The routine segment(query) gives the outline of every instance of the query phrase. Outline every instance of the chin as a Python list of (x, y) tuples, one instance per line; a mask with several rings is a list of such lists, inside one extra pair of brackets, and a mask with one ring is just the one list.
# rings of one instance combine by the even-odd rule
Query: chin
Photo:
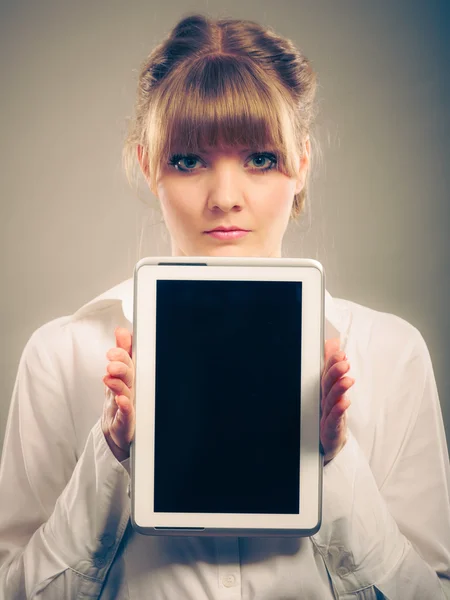
[(279, 248), (266, 245), (260, 245), (254, 244), (233, 242), (223, 243), (206, 243), (203, 238), (199, 244), (188, 244), (184, 247), (175, 245), (175, 250), (172, 255), (175, 256), (187, 256), (236, 257), (280, 257), (281, 253)]
[(190, 254), (196, 256), (227, 257), (262, 257), (267, 256), (267, 257), (275, 255), (275, 253), (269, 253), (266, 249), (236, 244), (222, 244), (212, 248), (210, 247), (196, 250), (195, 254)]

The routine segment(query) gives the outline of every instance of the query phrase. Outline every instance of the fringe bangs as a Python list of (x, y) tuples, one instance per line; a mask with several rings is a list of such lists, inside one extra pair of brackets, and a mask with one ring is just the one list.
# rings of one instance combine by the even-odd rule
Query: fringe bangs
[(299, 152), (298, 133), (295, 129), (295, 108), (290, 100), (265, 72), (255, 67), (254, 63), (249, 64), (245, 58), (222, 54), (209, 57), (205, 56), (183, 66), (181, 70), (175, 69), (156, 92), (149, 109), (147, 122), (143, 132), (143, 146), (148, 148), (148, 164), (150, 177), (154, 186), (160, 168), (174, 152), (198, 153), (212, 148), (221, 149), (241, 146), (257, 150), (271, 150), (277, 154), (278, 169), (290, 176), (295, 175), (295, 156)]

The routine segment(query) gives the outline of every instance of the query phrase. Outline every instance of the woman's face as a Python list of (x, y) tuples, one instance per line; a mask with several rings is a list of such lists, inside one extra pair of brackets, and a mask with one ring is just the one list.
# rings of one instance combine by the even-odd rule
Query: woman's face
[[(258, 151), (240, 148), (221, 150), (210, 149), (194, 155), (181, 154), (173, 156), (160, 172), (154, 193), (160, 201), (164, 219), (170, 234), (173, 256), (246, 256), (281, 257), (282, 240), (288, 224), (294, 197), (304, 186), (309, 163), (310, 147), (307, 141), (307, 148), (302, 158), (298, 160), (299, 169), (296, 177), (290, 177), (276, 170), (276, 156), (269, 151)], [(235, 226), (249, 231), (241, 237), (228, 239), (218, 239), (205, 232), (221, 226), (228, 227)]]

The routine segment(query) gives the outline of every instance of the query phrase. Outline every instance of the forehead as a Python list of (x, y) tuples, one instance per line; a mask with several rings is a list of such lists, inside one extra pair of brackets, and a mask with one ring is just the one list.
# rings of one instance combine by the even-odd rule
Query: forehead
[(212, 144), (208, 143), (192, 144), (189, 143), (183, 144), (182, 140), (178, 140), (174, 147), (172, 148), (172, 152), (193, 151), (200, 153), (212, 155), (217, 154), (238, 154), (243, 155), (252, 152), (266, 150), (268, 149), (267, 145), (261, 146), (261, 143), (254, 143), (253, 146), (251, 141), (247, 141), (246, 143), (220, 143)]
[(224, 154), (236, 154), (234, 153), (244, 154), (251, 151), (254, 151), (256, 148), (241, 144), (235, 145), (228, 144), (226, 145), (215, 145), (217, 146), (209, 145), (203, 145), (199, 148), (199, 152), (211, 154), (219, 153)]

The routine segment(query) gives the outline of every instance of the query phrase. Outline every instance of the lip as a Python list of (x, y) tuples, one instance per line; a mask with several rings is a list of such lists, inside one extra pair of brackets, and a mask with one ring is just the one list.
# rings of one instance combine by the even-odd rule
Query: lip
[(213, 231), (250, 231), (248, 230), (244, 230), (241, 228), (234, 226), (227, 227), (223, 226), (218, 226), (212, 230), (206, 231), (206, 233), (210, 233)]
[(237, 229), (231, 230), (218, 230), (216, 229), (205, 233), (214, 238), (222, 240), (228, 240), (237, 239), (243, 237), (249, 233), (249, 231)]

